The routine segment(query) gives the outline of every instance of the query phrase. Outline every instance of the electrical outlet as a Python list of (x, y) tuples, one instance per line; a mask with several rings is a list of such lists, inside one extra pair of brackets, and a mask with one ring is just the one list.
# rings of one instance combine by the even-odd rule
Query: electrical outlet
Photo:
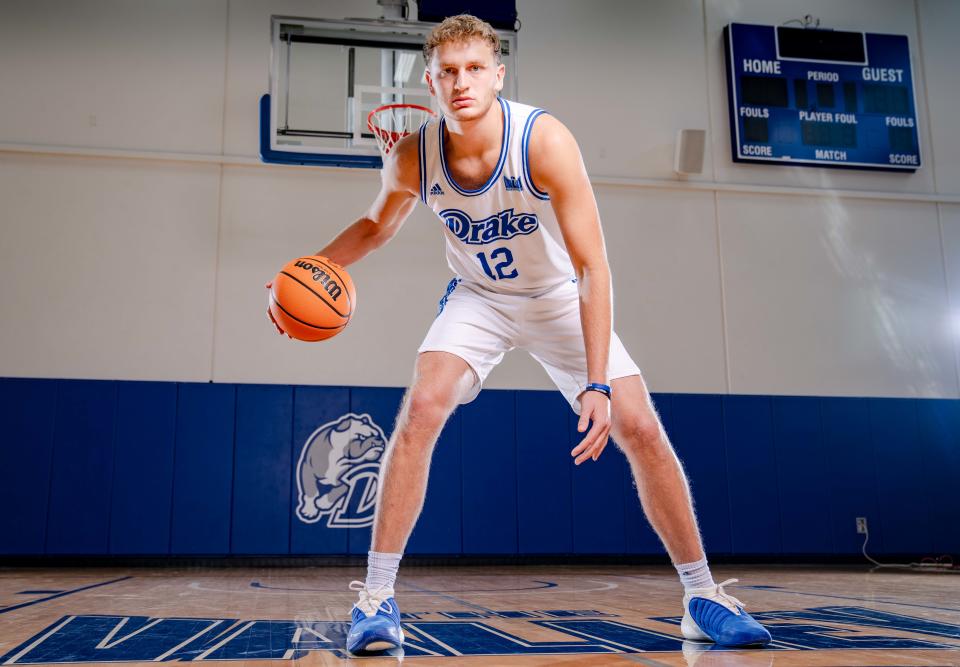
[(866, 534), (868, 530), (867, 527), (867, 517), (856, 517), (856, 529), (858, 534)]

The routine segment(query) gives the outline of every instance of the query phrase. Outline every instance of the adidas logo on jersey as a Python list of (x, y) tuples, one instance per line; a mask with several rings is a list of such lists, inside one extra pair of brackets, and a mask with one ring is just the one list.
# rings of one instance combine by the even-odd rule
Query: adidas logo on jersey
[(428, 193), (432, 196), (439, 196), (445, 194), (443, 190), (438, 183), (434, 183), (434, 184)]
[(521, 182), (519, 177), (513, 178), (507, 176), (503, 176), (504, 180), (505, 189), (509, 191), (522, 191), (522, 187)]

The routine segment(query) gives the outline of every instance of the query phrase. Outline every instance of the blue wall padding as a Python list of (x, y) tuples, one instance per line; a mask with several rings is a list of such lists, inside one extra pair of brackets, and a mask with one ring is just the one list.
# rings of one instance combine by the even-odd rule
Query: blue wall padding
[(726, 554), (731, 552), (731, 530), (726, 451), (723, 435), (723, 408), (721, 396), (696, 394), (674, 394), (672, 402), (672, 410), (666, 426), (669, 435), (692, 483), (692, 492), (702, 532), (708, 551)]
[(725, 445), (727, 460), (736, 464), (728, 465), (727, 475), (729, 487), (731, 527), (731, 549), (734, 553), (753, 554), (781, 553), (780, 515), (772, 415), (772, 398), (767, 396), (723, 396), (723, 407)]
[(290, 547), (291, 496), (292, 438), (293, 387), (283, 386), (241, 385), (237, 387), (237, 399), (231, 553), (247, 555), (288, 554)]
[[(629, 464), (624, 464), (623, 470), (625, 517), (626, 551), (631, 554), (640, 554), (651, 555), (664, 553), (664, 549), (658, 537), (647, 520), (643, 512), (636, 485)], [(665, 424), (671, 414), (672, 406), (672, 394), (658, 394), (653, 397), (654, 408)]]
[(233, 486), (236, 389), (234, 385), (183, 383), (178, 386), (170, 554), (175, 555), (225, 555), (230, 553), (230, 536)]
[(518, 548), (520, 554), (573, 553), (572, 520), (572, 488), (568, 416), (570, 409), (565, 399), (558, 392), (536, 391), (517, 392), (516, 440), (518, 444), (517, 453), (517, 479), (523, 481), (518, 486), (517, 508), (518, 518)]
[(878, 497), (878, 511), (883, 537), (882, 549), (887, 552), (902, 553), (918, 550), (927, 553), (933, 550), (933, 532), (929, 517), (930, 505), (925, 496), (924, 461), (926, 454), (920, 440), (915, 401), (907, 399), (870, 399), (871, 437), (875, 448)]
[(58, 388), (56, 408), (51, 414), (54, 422), (54, 443), (52, 473), (50, 483), (50, 503), (47, 521), (46, 554), (109, 554), (110, 497), (113, 480), (115, 419), (117, 388), (115, 381), (62, 381)]
[[(434, 450), (426, 498), (423, 510), (407, 545), (407, 554), (462, 554), (462, 478), (459, 472), (462, 468), (461, 449), (461, 420), (460, 411), (456, 411), (443, 429)], [(388, 433), (392, 426), (384, 426)]]
[(119, 382), (115, 431), (113, 488), (111, 494), (110, 553), (122, 555), (165, 554), (169, 552), (177, 397), (177, 385), (145, 382)]
[(869, 398), (823, 398), (821, 402), (822, 423), (828, 461), (823, 485), (811, 488), (810, 493), (828, 493), (831, 501), (833, 538), (839, 553), (857, 553), (864, 538), (855, 532), (855, 517), (867, 517), (870, 532), (871, 548), (878, 551), (883, 547), (883, 527), (878, 515), (876, 461), (875, 450), (871, 441), (870, 408)]
[[(613, 554), (626, 552), (625, 519), (625, 488), (623, 482), (624, 468), (627, 464), (623, 454), (613, 443), (609, 443), (598, 461), (587, 460), (572, 469), (573, 532), (574, 552), (580, 554)], [(569, 451), (575, 448), (587, 434), (577, 431), (579, 416), (568, 410)]]
[(960, 493), (957, 488), (960, 477), (960, 402), (948, 400), (926, 400), (917, 402), (919, 433), (918, 441), (922, 449), (926, 485), (924, 497), (929, 504), (929, 515), (917, 519), (929, 523), (932, 529), (935, 553), (960, 554)]
[(823, 437), (820, 399), (813, 397), (772, 397), (775, 456), (777, 468), (776, 483), (779, 490), (781, 522), (781, 541), (784, 554), (831, 554), (837, 551), (833, 540), (831, 498), (826, 486), (831, 459)]
[(517, 488), (515, 391), (489, 390), (483, 392), (472, 402), (461, 408), (461, 438), (463, 493), (462, 501), (463, 525), (462, 549), (464, 554), (517, 554)]
[[(383, 430), (387, 437), (392, 433), (395, 419), (398, 412), (403, 395), (403, 390), (395, 388), (365, 388), (359, 387), (351, 389), (351, 411), (356, 414), (368, 414)], [(360, 527), (348, 529), (348, 553), (366, 555), (371, 545), (371, 527)]]
[[(294, 400), (291, 481), (291, 498), (289, 506), (291, 514), (300, 504), (298, 478), (298, 465), (307, 441), (316, 430), (350, 412), (350, 389), (343, 387), (299, 387), (295, 387)], [(342, 554), (348, 551), (348, 529), (324, 529), (327, 522), (327, 516), (310, 517), (305, 520), (294, 514), (291, 520), (291, 553), (303, 555), (314, 554)]]
[(9, 554), (38, 555), (44, 552), (54, 433), (54, 420), (50, 417), (55, 411), (58, 382), (49, 380), (3, 379), (0, 383), (0, 420), (3, 444), (0, 448), (0, 507), (4, 508), (0, 513), (0, 542), (3, 546), (2, 551)]
[[(372, 472), (349, 491), (350, 512), (313, 514), (312, 522), (299, 515), (298, 463), (312, 433), (351, 414), (368, 415), (390, 437), (402, 396), (401, 389), (106, 381), (0, 379), (0, 503), (15, 510), (0, 513), (0, 555), (361, 555), (369, 548), (370, 529), (350, 522), (371, 520)], [(689, 477), (708, 553), (751, 556), (858, 555), (863, 538), (855, 532), (855, 516), (867, 517), (870, 530), (869, 554), (960, 554), (960, 504), (960, 400), (658, 394), (652, 397)], [(644, 518), (625, 456), (612, 442), (599, 460), (574, 467), (569, 452), (580, 439), (576, 418), (558, 392), (489, 390), (456, 411), (441, 434), (433, 456), (424, 510), (407, 546), (407, 553), (431, 555), (594, 554), (664, 554), (664, 548)]]

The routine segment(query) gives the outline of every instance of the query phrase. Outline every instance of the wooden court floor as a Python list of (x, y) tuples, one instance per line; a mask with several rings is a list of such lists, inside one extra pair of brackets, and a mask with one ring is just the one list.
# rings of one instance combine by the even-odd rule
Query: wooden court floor
[(732, 666), (960, 665), (960, 576), (935, 573), (868, 572), (865, 568), (715, 566), (715, 579), (740, 578), (727, 589), (770, 629), (775, 642), (766, 650), (724, 651), (680, 640), (679, 627), (681, 589), (674, 573), (668, 567), (570, 566), (435, 568), (404, 565), (400, 573), (397, 600), (404, 614), (407, 644), (402, 654), (348, 659), (342, 648), (354, 594), (347, 590), (348, 581), (362, 577), (360, 568), (0, 569), (0, 664), (106, 663), (145, 663), (161, 661), (219, 661), (240, 667), (294, 663), (300, 665), (395, 665), (624, 665), (721, 667)]

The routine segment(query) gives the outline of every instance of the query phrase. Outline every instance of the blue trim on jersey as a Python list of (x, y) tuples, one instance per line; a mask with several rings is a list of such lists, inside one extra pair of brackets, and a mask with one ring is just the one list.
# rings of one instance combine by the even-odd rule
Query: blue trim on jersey
[(456, 277), (451, 280), (448, 284), (444, 296), (439, 300), (437, 318), (442, 313), (449, 298), (462, 280), (462, 278)]
[(418, 146), (419, 156), (420, 186), (420, 192), (422, 201), (427, 204), (426, 185), (426, 163), (425, 140), (425, 129), (429, 121), (425, 121), (421, 126), (419, 130), (419, 141)]
[(444, 146), (444, 137), (445, 119), (441, 119), (439, 126), (439, 148), (440, 160), (445, 177), (452, 188), (461, 195), (468, 196), (476, 196), (482, 194), (491, 188), (498, 181), (507, 157), (509, 144), (510, 130), (510, 111), (509, 106), (502, 98), (498, 97), (503, 113), (503, 130), (501, 151), (497, 165), (489, 179), (484, 185), (475, 190), (467, 190), (457, 184), (447, 168)]
[(542, 200), (549, 200), (549, 195), (536, 187), (533, 182), (530, 173), (529, 158), (528, 154), (529, 146), (529, 140), (534, 121), (541, 115), (547, 113), (542, 109), (537, 109), (528, 116), (523, 132), (521, 149), (523, 168), (523, 175), (530, 191), (533, 195)]

